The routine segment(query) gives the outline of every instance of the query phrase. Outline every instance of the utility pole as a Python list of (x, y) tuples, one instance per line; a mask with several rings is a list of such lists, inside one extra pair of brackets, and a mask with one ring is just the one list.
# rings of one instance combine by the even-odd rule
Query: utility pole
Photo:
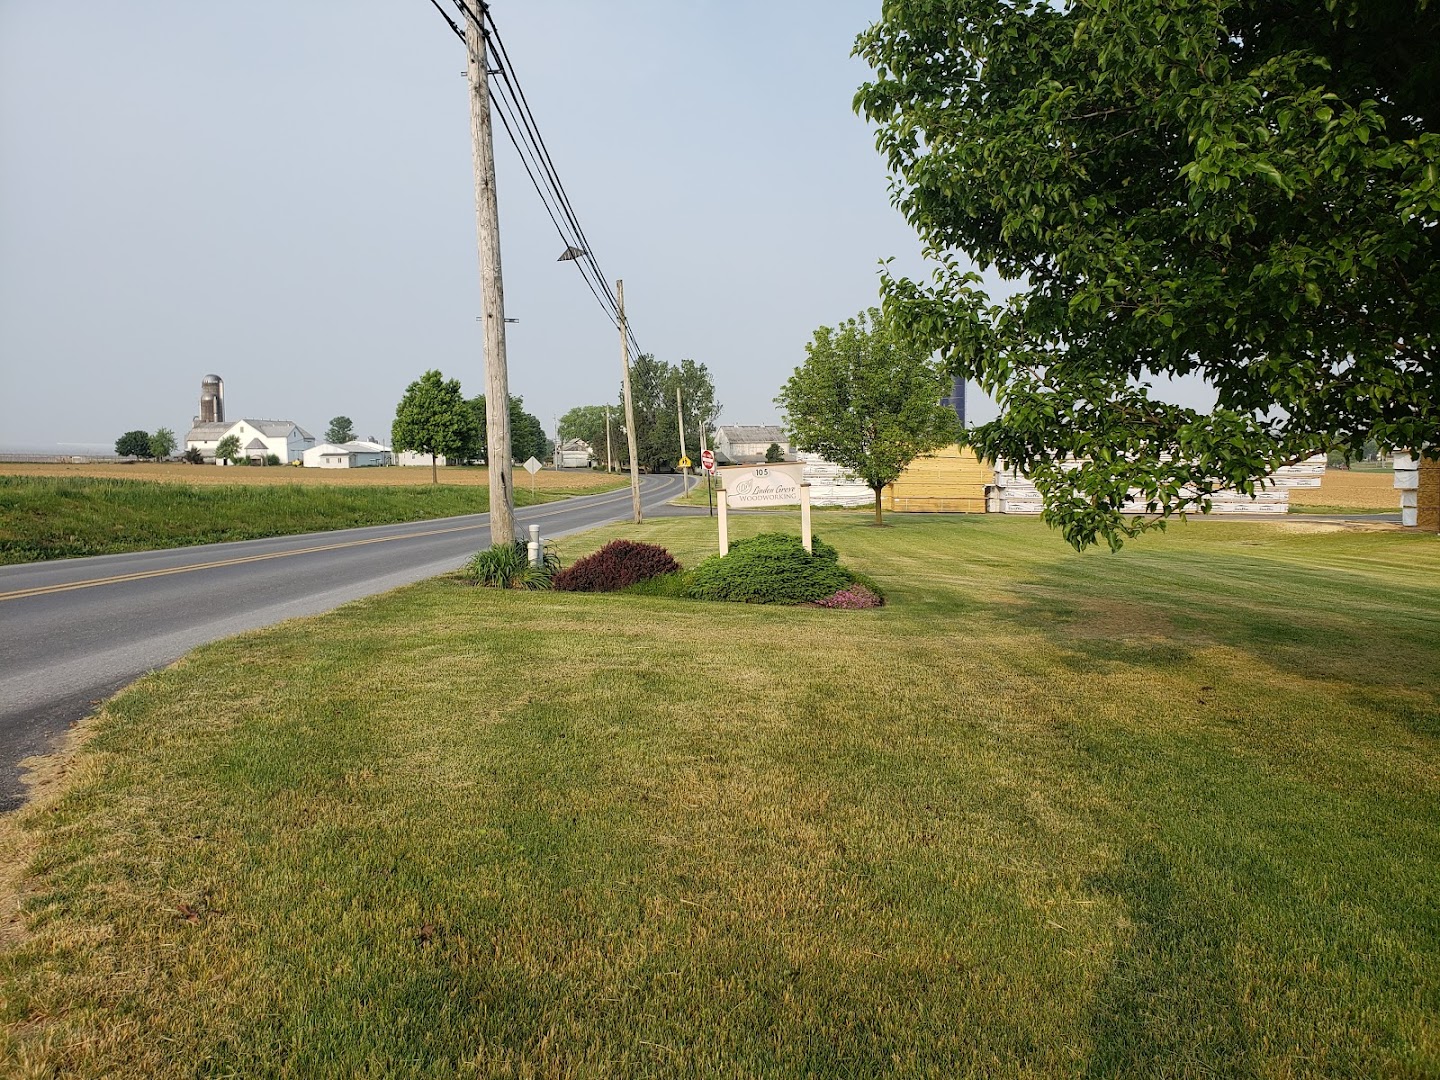
[(607, 463), (607, 473), (614, 473), (614, 460), (611, 439), (611, 425), (610, 404), (605, 405), (606, 431)]
[(627, 434), (630, 462), (633, 520), (636, 525), (642, 522), (637, 444), (629, 364), (628, 326), (625, 314), (623, 280), (616, 280), (621, 349), (624, 403), (626, 412)]
[[(477, 233), (481, 282), (486, 378), (487, 450), (491, 543), (496, 546), (514, 542), (514, 503), (505, 326), (498, 206), (485, 31), (477, 22), (472, 4), (466, 3), (465, 10), (471, 112), (472, 148), (475, 176)], [(481, 11), (487, 6), (480, 0)]]
[[(677, 402), (677, 416), (679, 432), (680, 450), (680, 458), (683, 463), (687, 458), (682, 402), (681, 387), (677, 384), (676, 390)], [(688, 486), (689, 466), (682, 465), (684, 480), (683, 484), (684, 494), (688, 494)]]

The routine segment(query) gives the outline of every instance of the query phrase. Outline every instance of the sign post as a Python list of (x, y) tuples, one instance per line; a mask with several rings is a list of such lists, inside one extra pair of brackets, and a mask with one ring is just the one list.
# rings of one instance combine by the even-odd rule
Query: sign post
[(703, 449), (701, 455), (701, 463), (706, 474), (707, 488), (707, 501), (709, 517), (714, 515), (713, 486), (712, 482), (715, 472), (715, 457), (714, 452), (708, 449)]
[(536, 483), (535, 478), (536, 474), (542, 467), (542, 463), (532, 455), (522, 466), (530, 473), (532, 480), (532, 498), (536, 492)]

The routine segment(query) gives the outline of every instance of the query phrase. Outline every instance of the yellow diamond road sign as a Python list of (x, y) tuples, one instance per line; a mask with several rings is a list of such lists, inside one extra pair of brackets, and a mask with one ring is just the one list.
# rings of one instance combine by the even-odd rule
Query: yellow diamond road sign
[(690, 459), (686, 456), (681, 458), (679, 462), (679, 467), (683, 469), (687, 469), (691, 467), (692, 464)]

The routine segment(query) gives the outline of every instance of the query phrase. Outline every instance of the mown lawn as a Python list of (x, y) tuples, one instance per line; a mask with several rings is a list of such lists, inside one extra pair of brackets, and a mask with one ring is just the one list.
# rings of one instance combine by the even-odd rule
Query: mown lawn
[[(488, 488), (474, 483), (383, 486), (362, 483), (342, 484), (297, 481), (307, 473), (349, 473), (397, 476), (413, 469), (323, 470), (209, 467), (208, 473), (287, 477), (291, 483), (203, 483), (61, 475), (0, 475), (0, 565), (6, 564), (260, 538), (480, 513), (488, 511)], [(592, 474), (580, 474), (581, 485), (564, 487), (552, 482), (531, 492), (528, 477), (516, 481), (516, 504), (527, 505), (602, 488), (592, 483)], [(154, 469), (186, 470), (191, 476), (207, 474), (206, 467), (154, 465)], [(574, 479), (571, 475), (550, 473), (552, 477)]]
[[(111, 701), (56, 787), (0, 831), (7, 861), (23, 870), (20, 917), (0, 962), (0, 1072), (24, 1076), (1092, 1076), (1426, 1077), (1440, 1069), (1440, 540), (1292, 524), (1193, 523), (1107, 553), (1073, 554), (1035, 520), (891, 516), (894, 528), (870, 529), (863, 513), (826, 515), (818, 525), (846, 562), (884, 582), (892, 603), (879, 611), (781, 610), (645, 598), (487, 592), (442, 579), (201, 650)], [(709, 550), (712, 524), (702, 518), (604, 530), (566, 543), (566, 560), (618, 534), (665, 543), (688, 565)], [(794, 522), (751, 514), (735, 520), (736, 534)]]

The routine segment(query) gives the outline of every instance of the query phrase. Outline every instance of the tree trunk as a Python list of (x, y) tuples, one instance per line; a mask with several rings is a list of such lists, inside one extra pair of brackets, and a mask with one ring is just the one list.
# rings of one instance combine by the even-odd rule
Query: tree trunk
[(436, 454), (432, 452), (432, 484), (438, 484), (438, 479), (437, 458)]
[(872, 487), (875, 494), (875, 525), (879, 526), (883, 525), (882, 512), (882, 495), (883, 485)]

